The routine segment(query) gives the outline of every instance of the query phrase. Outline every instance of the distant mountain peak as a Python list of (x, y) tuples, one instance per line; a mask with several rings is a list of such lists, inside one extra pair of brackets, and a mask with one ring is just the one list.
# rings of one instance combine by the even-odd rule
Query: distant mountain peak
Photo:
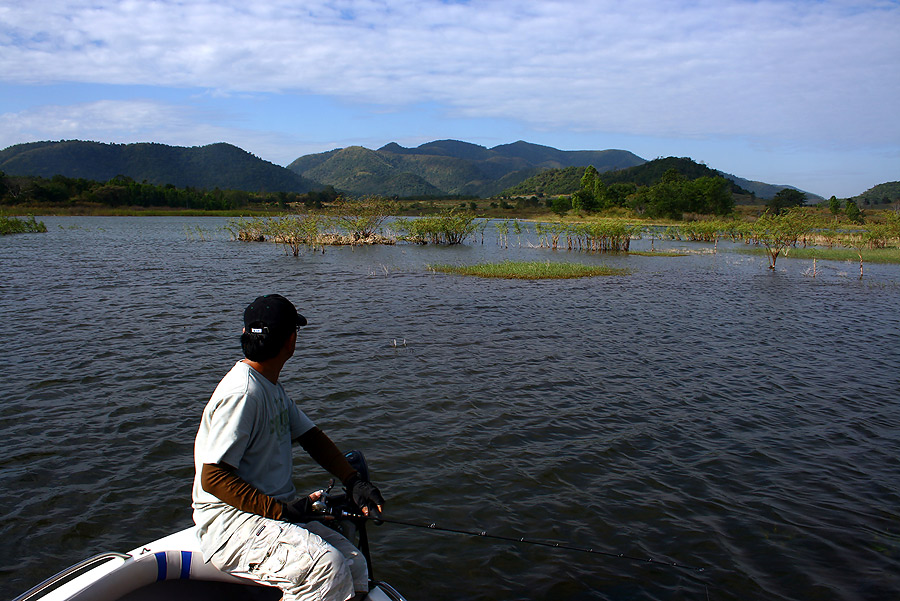
[[(542, 170), (550, 168), (594, 164), (600, 171), (643, 164), (645, 160), (627, 151), (565, 151), (526, 142), (521, 140), (489, 149), (483, 146), (458, 140), (445, 139), (424, 143), (415, 148), (406, 148), (393, 141), (374, 151), (348, 153), (347, 149), (327, 155), (322, 154), (302, 156), (290, 164), (289, 168), (304, 176), (353, 194), (387, 194), (405, 196), (421, 193), (427, 186), (430, 194), (455, 194), (488, 197), (518, 183)], [(411, 187), (384, 192), (399, 185)]]
[(404, 153), (409, 151), (409, 149), (401, 146), (395, 142), (391, 142), (376, 150), (379, 152)]
[(491, 150), (496, 150), (501, 148), (506, 149), (511, 148), (515, 149), (528, 148), (534, 148), (547, 149), (559, 152), (564, 152), (552, 147), (529, 142), (522, 140), (518, 140), (514, 142), (498, 145), (492, 148)]
[(491, 151), (483, 146), (456, 140), (447, 139), (445, 140), (438, 140), (422, 144), (415, 148), (408, 148), (392, 142), (380, 148), (377, 152), (382, 152), (396, 154), (442, 156), (472, 160), (483, 160), (489, 158)]

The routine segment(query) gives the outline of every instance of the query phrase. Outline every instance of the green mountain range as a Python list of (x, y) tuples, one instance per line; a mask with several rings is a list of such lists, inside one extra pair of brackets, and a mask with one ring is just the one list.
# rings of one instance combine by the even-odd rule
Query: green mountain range
[(55, 175), (99, 181), (107, 181), (119, 175), (128, 176), (138, 182), (146, 181), (158, 185), (171, 184), (179, 188), (192, 187), (204, 189), (229, 189), (253, 192), (265, 191), (306, 192), (322, 186), (278, 165), (265, 161), (233, 145), (221, 143), (198, 147), (177, 147), (154, 143), (112, 144), (83, 141), (21, 143), (0, 151), (0, 171), (10, 175), (30, 175), (50, 178)]
[[(10, 176), (29, 175), (49, 178), (58, 175), (104, 182), (122, 174), (139, 182), (211, 190), (215, 188), (263, 192), (305, 192), (331, 187), (353, 196), (376, 195), (391, 197), (468, 196), (485, 198), (500, 194), (523, 195), (538, 191), (548, 195), (573, 193), (577, 189), (584, 166), (593, 165), (607, 183), (627, 181), (645, 185), (653, 184), (671, 166), (690, 179), (715, 173), (733, 181), (736, 189), (754, 193), (760, 199), (769, 199), (784, 187), (751, 181), (713, 170), (688, 159), (659, 159), (649, 162), (625, 150), (567, 151), (521, 141), (491, 148), (455, 140), (438, 140), (409, 149), (393, 142), (375, 150), (357, 146), (302, 156), (286, 167), (267, 162), (233, 145), (221, 143), (198, 147), (178, 147), (154, 143), (110, 144), (86, 141), (38, 142), (14, 145), (0, 151), (0, 171)], [(893, 197), (893, 190), (872, 190), (878, 198)], [(819, 197), (808, 195), (812, 202)]]
[(392, 142), (375, 151), (356, 146), (301, 157), (289, 164), (287, 168), (302, 176), (353, 194), (371, 194), (389, 196), (456, 195), (485, 197), (492, 196), (546, 169), (593, 165), (600, 172), (644, 164), (645, 160), (627, 151), (619, 150), (587, 151), (565, 151), (521, 141), (490, 148), (453, 140), (440, 140), (409, 149)]

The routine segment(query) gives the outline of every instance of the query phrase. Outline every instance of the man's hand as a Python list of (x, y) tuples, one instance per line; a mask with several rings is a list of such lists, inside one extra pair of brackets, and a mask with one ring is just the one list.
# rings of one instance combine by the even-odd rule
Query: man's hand
[(370, 482), (361, 479), (358, 474), (354, 474), (348, 481), (346, 487), (351, 500), (359, 507), (364, 516), (369, 516), (370, 512), (374, 513), (374, 517), (380, 517), (385, 503), (384, 499), (379, 490)]
[(327, 519), (332, 517), (313, 512), (312, 507), (313, 502), (319, 499), (322, 495), (322, 491), (316, 491), (305, 497), (301, 497), (289, 503), (283, 503), (282, 520), (294, 523), (304, 523), (318, 519)]

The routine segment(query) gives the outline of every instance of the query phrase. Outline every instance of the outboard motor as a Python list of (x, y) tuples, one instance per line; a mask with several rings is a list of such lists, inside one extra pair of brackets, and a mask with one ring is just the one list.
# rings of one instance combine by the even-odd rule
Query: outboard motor
[(362, 452), (358, 450), (351, 450), (345, 453), (345, 457), (353, 468), (356, 469), (362, 480), (371, 481), (367, 462)]

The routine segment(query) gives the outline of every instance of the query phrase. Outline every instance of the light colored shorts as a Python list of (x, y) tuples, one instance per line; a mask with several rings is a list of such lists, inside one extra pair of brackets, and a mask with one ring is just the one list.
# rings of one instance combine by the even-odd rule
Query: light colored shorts
[(209, 558), (210, 562), (224, 572), (280, 588), (283, 592), (283, 601), (345, 601), (358, 592), (368, 591), (368, 570), (364, 557), (345, 537), (317, 521), (301, 525), (273, 520), (254, 515), (234, 530), (224, 546)]

